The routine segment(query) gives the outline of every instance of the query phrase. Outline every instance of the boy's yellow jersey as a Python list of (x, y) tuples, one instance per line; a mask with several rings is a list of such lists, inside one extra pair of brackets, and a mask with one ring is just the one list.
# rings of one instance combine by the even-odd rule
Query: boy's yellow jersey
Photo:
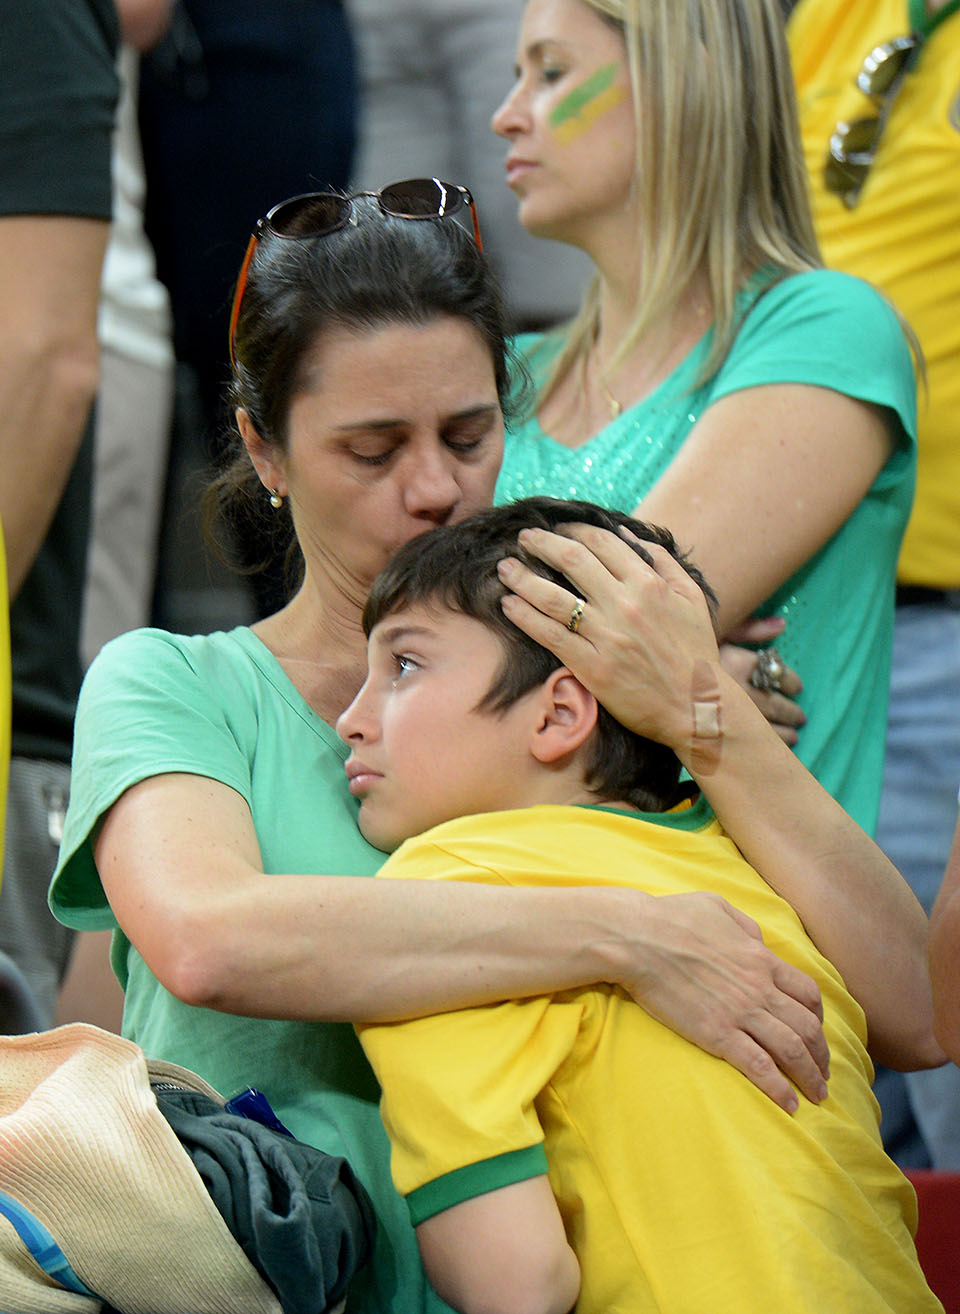
[(935, 1311), (941, 1308), (922, 1277), (912, 1241), (917, 1211), (912, 1188), (881, 1148), (862, 1011), (807, 936), (795, 912), (750, 868), (703, 802), (665, 815), (632, 814), (599, 808), (541, 807), (462, 818), (405, 843), (382, 868), (380, 877), (477, 881), (515, 885), (623, 885), (660, 895), (702, 890), (717, 892), (758, 920), (769, 948), (816, 978), (822, 990), (831, 1068), (829, 1097), (819, 1108), (802, 1099), (797, 1115), (786, 1114), (732, 1067), (670, 1031), (614, 987), (603, 986), (360, 1029), (361, 1039), (383, 1088), (382, 1114), (392, 1142), (394, 1179), (416, 1222), (465, 1199), (546, 1171), (583, 1273), (577, 1314), (808, 1314), (812, 1311)]

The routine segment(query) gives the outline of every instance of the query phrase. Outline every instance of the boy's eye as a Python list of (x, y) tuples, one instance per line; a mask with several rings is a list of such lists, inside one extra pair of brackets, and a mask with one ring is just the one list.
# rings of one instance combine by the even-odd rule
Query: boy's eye
[(396, 676), (398, 679), (411, 673), (418, 669), (418, 664), (414, 659), (405, 654), (395, 653), (392, 658)]
[(541, 80), (547, 83), (553, 83), (559, 80), (564, 74), (565, 70), (559, 66), (544, 67), (541, 71)]

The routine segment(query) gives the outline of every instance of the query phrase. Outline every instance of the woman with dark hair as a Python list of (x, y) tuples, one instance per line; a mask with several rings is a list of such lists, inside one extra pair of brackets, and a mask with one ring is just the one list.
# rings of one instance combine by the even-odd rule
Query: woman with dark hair
[[(361, 614), (370, 584), (397, 546), (434, 526), (457, 521), (489, 503), (502, 452), (502, 409), (509, 387), (502, 307), (476, 243), (449, 215), (473, 203), (466, 190), (428, 180), (351, 198), (323, 195), (283, 204), (259, 224), (237, 287), (232, 342), (239, 464), (218, 489), (225, 506), (255, 499), (291, 528), (302, 559), (299, 585), (284, 609), (249, 628), (195, 638), (142, 629), (108, 644), (88, 673), (78, 713), (73, 791), (50, 902), (71, 925), (114, 928), (113, 963), (125, 990), (124, 1032), (151, 1054), (191, 1067), (224, 1092), (256, 1084), (295, 1136), (347, 1157), (376, 1203), (379, 1231), (373, 1261), (351, 1286), (350, 1310), (407, 1314), (431, 1307), (409, 1221), (390, 1181), (376, 1085), (349, 1022), (388, 1020), (599, 981), (619, 983), (647, 1009), (743, 1071), (787, 1110), (797, 1106), (788, 1075), (814, 1100), (825, 1094), (815, 991), (806, 977), (774, 959), (735, 910), (707, 895), (671, 900), (616, 890), (515, 890), (351, 879), (373, 874), (383, 857), (361, 839), (342, 767), (347, 753), (332, 727), (361, 684), (366, 666)], [(879, 919), (903, 931), (904, 953), (889, 956), (904, 994), (923, 993), (907, 960), (920, 940), (895, 880), (870, 878)], [(879, 1034), (917, 1050), (923, 1039), (901, 1028), (883, 1000), (878, 1003)]]

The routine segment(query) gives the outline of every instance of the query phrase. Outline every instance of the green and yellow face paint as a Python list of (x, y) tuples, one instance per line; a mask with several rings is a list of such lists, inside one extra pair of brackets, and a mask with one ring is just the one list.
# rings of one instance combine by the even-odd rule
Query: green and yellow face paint
[(583, 134), (602, 116), (623, 102), (627, 96), (627, 89), (618, 82), (619, 64), (611, 63), (599, 69), (566, 96), (549, 115), (549, 124), (557, 141), (562, 145), (569, 144)]

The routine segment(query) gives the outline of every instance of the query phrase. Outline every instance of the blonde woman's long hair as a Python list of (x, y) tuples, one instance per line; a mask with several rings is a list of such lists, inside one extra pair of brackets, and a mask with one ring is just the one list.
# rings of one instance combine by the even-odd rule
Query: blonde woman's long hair
[[(581, 0), (624, 35), (637, 125), (635, 187), (638, 217), (640, 296), (630, 330), (605, 366), (604, 374), (612, 374), (653, 326), (665, 322), (698, 269), (705, 268), (712, 300), (714, 336), (702, 377), (712, 375), (728, 351), (737, 330), (736, 297), (749, 275), (770, 264), (782, 275), (822, 266), (811, 216), (791, 72), (779, 0)], [(571, 370), (581, 377), (600, 326), (600, 277), (593, 281), (538, 402)]]

